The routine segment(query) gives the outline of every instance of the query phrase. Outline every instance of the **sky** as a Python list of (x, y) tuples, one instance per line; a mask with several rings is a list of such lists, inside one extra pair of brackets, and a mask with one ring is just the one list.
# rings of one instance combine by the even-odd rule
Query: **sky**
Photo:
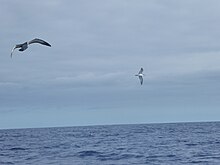
[[(0, 11), (0, 37), (0, 129), (72, 126), (119, 124), (156, 123), (179, 122), (220, 121), (220, 22), (220, 1), (216, 0), (119, 0), (110, 0), (106, 1), (100, 0), (56, 0), (50, 1), (40, 0), (36, 1), (22, 0), (1, 0)], [(15, 51), (12, 60), (9, 55), (14, 45), (28, 41), (34, 38), (41, 38), (52, 44), (51, 48), (37, 44), (33, 44), (24, 52)], [(145, 70), (144, 83), (141, 87), (138, 78), (134, 76), (142, 66)]]

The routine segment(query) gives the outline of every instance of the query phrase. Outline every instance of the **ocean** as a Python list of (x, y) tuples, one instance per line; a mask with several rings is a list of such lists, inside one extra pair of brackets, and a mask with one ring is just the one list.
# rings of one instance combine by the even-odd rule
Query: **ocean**
[(200, 123), (181, 123), (159, 124), (146, 124), (124, 125), (97, 126), (77, 127), (44, 128), (24, 129), (16, 129), (0, 130), (0, 165), (25, 165), (23, 164), (38, 165), (58, 164), (61, 165), (127, 165), (131, 164), (142, 165), (148, 164), (157, 165), (198, 164), (220, 164), (220, 122), (202, 122)]

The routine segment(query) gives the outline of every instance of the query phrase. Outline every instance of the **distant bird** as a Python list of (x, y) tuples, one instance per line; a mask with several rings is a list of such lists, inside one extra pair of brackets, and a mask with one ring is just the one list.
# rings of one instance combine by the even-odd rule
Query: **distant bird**
[(143, 76), (144, 76), (143, 72), (143, 68), (141, 68), (138, 74), (134, 75), (137, 76), (138, 76), (140, 80), (141, 86), (143, 83)]
[(19, 51), (23, 51), (27, 49), (28, 47), (28, 45), (35, 43), (37, 43), (51, 47), (51, 45), (45, 41), (41, 39), (36, 38), (32, 40), (24, 43), (20, 44), (14, 46), (11, 52), (11, 57), (12, 59), (12, 55), (15, 49), (20, 48)]

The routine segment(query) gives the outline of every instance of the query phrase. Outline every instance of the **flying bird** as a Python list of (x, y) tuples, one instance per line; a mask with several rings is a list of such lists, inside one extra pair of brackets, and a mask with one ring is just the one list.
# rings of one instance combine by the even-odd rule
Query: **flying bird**
[(19, 51), (23, 51), (27, 49), (28, 47), (28, 45), (35, 43), (37, 43), (51, 47), (51, 45), (45, 41), (41, 39), (36, 38), (32, 40), (24, 43), (15, 45), (12, 50), (11, 53), (11, 57), (12, 59), (12, 55), (15, 49), (20, 48)]
[(138, 74), (134, 75), (137, 76), (138, 76), (140, 81), (141, 85), (143, 84), (143, 76), (144, 76), (143, 72), (143, 68), (141, 68)]

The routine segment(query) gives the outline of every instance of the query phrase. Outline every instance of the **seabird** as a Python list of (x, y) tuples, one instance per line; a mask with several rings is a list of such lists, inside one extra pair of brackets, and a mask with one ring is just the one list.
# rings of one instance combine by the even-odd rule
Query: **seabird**
[(23, 51), (27, 49), (28, 47), (28, 45), (35, 43), (37, 43), (51, 47), (51, 45), (45, 41), (41, 39), (36, 38), (32, 40), (24, 43), (15, 45), (12, 50), (11, 53), (11, 57), (12, 59), (12, 55), (15, 49), (20, 48), (19, 51)]
[(143, 83), (143, 76), (144, 76), (143, 72), (143, 68), (141, 68), (138, 74), (134, 75), (137, 76), (138, 76), (140, 80), (141, 86)]

